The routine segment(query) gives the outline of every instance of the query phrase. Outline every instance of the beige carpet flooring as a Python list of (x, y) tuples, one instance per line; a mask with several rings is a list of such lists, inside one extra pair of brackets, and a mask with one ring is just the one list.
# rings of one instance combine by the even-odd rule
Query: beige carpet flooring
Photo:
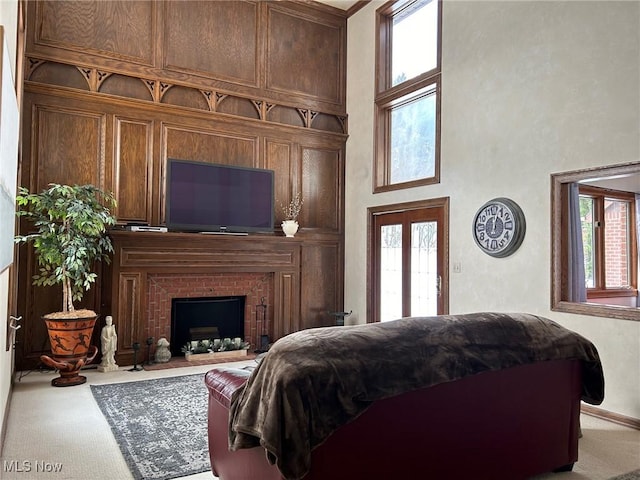
[[(103, 373), (92, 370), (84, 371), (89, 381), (81, 386), (58, 388), (49, 386), (54, 373), (31, 372), (14, 385), (7, 426), (5, 442), (2, 446), (0, 478), (8, 480), (64, 479), (69, 480), (127, 480), (132, 478), (108, 425), (90, 391), (89, 384), (102, 384), (207, 372), (213, 365), (196, 366), (152, 371), (130, 372), (123, 366), (116, 372)], [(628, 428), (582, 414), (583, 437), (580, 441), (579, 458), (572, 472), (537, 476), (534, 480), (604, 480), (640, 468), (640, 431)], [(214, 480), (212, 472), (204, 472), (181, 480)], [(250, 360), (234, 363), (243, 366), (254, 362)], [(50, 470), (60, 468), (56, 474)]]

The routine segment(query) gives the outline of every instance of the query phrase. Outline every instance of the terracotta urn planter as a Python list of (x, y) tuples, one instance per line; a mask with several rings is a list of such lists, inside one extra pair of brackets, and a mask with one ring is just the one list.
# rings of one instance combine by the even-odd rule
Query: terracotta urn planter
[(78, 385), (86, 382), (86, 377), (79, 375), (80, 368), (94, 360), (98, 351), (97, 347), (90, 345), (91, 339), (97, 316), (94, 312), (87, 310), (74, 311), (79, 318), (64, 318), (61, 313), (44, 315), (43, 319), (47, 326), (52, 352), (51, 356), (43, 355), (40, 358), (43, 363), (52, 368), (59, 370), (60, 376), (52, 380), (52, 385), (60, 387)]

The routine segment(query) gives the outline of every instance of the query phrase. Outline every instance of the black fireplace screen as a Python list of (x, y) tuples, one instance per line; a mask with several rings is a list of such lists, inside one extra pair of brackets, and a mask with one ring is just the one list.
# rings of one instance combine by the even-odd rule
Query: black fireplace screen
[[(183, 356), (182, 348), (190, 341), (201, 339), (203, 332), (218, 332), (210, 338), (232, 338), (239, 337), (244, 341), (245, 296), (229, 296), (221, 297), (173, 298), (171, 309), (171, 350), (172, 356)], [(200, 332), (194, 337), (194, 332)]]

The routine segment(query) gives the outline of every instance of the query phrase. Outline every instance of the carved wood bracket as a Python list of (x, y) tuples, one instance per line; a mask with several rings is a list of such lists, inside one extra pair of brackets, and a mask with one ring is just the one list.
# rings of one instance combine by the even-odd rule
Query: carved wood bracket
[(209, 111), (215, 111), (215, 103), (213, 100), (214, 97), (211, 91), (200, 90), (201, 93), (204, 97), (207, 102), (208, 108), (209, 106)]
[[(63, 86), (69, 88), (78, 88), (71, 84), (66, 85), (63, 78), (53, 76), (49, 79), (44, 76), (39, 76), (36, 80), (32, 78), (35, 71), (42, 65), (50, 63), (75, 67), (81, 74), (86, 81), (90, 92), (96, 94), (101, 94), (101, 89), (105, 80), (113, 75), (135, 79), (143, 83), (151, 95), (152, 103), (161, 104), (163, 97), (169, 89), (175, 86), (180, 86), (186, 89), (193, 89), (205, 97), (208, 111), (215, 112), (219, 110), (219, 106), (225, 99), (233, 97), (244, 100), (249, 100), (254, 106), (259, 115), (260, 121), (272, 122), (267, 114), (275, 107), (279, 106), (289, 109), (295, 109), (303, 120), (303, 127), (313, 129), (313, 119), (319, 114), (334, 117), (342, 128), (341, 134), (347, 134), (346, 125), (346, 116), (338, 115), (311, 110), (307, 108), (287, 105), (282, 105), (263, 99), (252, 98), (227, 92), (205, 90), (192, 85), (163, 82), (161, 79), (138, 77), (90, 66), (67, 63), (58, 60), (54, 62), (37, 58), (27, 57), (26, 86), (29, 82)], [(125, 93), (108, 92), (112, 95), (121, 95), (129, 99)], [(134, 100), (141, 100), (139, 97)]]

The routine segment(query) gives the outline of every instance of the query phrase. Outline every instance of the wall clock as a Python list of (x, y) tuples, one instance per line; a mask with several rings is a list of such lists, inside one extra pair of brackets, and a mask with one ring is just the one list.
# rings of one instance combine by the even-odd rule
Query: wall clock
[(489, 255), (500, 258), (513, 254), (519, 247), (524, 239), (526, 227), (525, 217), (520, 207), (513, 201), (507, 198), (495, 198), (482, 205), (475, 215), (473, 222), (473, 237), (480, 249)]

